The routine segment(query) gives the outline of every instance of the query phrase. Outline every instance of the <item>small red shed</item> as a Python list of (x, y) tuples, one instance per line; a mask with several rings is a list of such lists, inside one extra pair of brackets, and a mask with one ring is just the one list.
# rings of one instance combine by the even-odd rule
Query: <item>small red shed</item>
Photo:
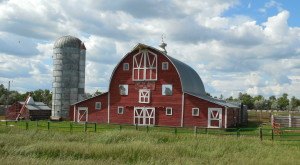
[(123, 58), (116, 66), (111, 76), (108, 92), (102, 94), (89, 99), (78, 102), (71, 106), (69, 115), (70, 119), (76, 122), (91, 122), (104, 123), (127, 124), (150, 125), (186, 127), (195, 126), (214, 128), (225, 128), (235, 126), (240, 123), (241, 107), (239, 104), (235, 104), (212, 98), (206, 95), (205, 89), (202, 81), (196, 71), (186, 64), (168, 55), (164, 52), (144, 44), (138, 44), (127, 54)]
[[(20, 101), (13, 104), (6, 110), (6, 119), (9, 120), (16, 120), (20, 119), (31, 120), (40, 120), (49, 119), (49, 118), (51, 115), (51, 108), (42, 102), (35, 102), (33, 98), (32, 97), (28, 97), (25, 102), (20, 102)], [(24, 107), (24, 108), (21, 112), (22, 107)]]

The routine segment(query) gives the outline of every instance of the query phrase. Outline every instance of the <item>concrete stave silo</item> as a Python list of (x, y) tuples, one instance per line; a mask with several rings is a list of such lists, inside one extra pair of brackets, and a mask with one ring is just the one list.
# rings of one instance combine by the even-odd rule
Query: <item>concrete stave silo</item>
[(85, 69), (86, 49), (84, 43), (79, 39), (75, 37), (71, 36), (64, 36), (56, 40), (54, 44), (53, 51), (53, 68), (52, 101), (52, 119), (68, 118), (69, 106), (74, 103), (82, 100), (84, 96), (85, 78)]

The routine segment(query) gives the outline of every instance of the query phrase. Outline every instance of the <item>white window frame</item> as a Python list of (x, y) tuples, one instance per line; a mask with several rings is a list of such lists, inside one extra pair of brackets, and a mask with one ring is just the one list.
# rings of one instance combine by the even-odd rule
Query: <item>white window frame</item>
[[(131, 68), (129, 68), (129, 63), (123, 63), (123, 71), (127, 71)], [(127, 69), (126, 67), (127, 64)]]
[[(165, 96), (172, 96), (173, 94), (173, 85), (171, 84), (163, 84), (162, 87), (162, 95)], [(166, 94), (164, 90), (164, 86), (171, 86), (171, 94), (169, 95)]]
[[(200, 111), (199, 108), (192, 108), (192, 116), (199, 116), (200, 115)], [(196, 109), (198, 113), (196, 115), (194, 112)]]
[[(157, 55), (154, 53), (150, 51), (145, 49), (146, 50), (140, 50), (142, 51), (138, 53), (133, 56), (132, 76), (132, 80), (135, 81), (156, 81), (157, 79)], [(147, 78), (146, 74), (147, 72), (147, 70), (149, 70), (151, 75), (150, 78)], [(151, 62), (149, 56), (149, 55), (153, 56), (154, 57)], [(134, 77), (135, 71), (137, 71), (137, 78)], [(140, 76), (140, 70), (142, 70), (143, 74), (143, 76)], [(155, 70), (155, 74), (154, 76), (152, 75), (153, 71), (154, 70)], [(137, 56), (141, 56), (140, 60), (139, 58), (138, 60)]]
[(139, 92), (139, 103), (150, 103), (150, 96), (151, 92), (150, 94), (150, 89), (140, 89)]
[[(128, 89), (129, 91), (128, 86), (128, 84), (119, 84), (119, 94), (122, 96), (124, 96), (128, 95)], [(125, 88), (125, 94), (122, 94), (120, 88), (122, 86), (126, 87)]]
[(124, 107), (122, 106), (118, 106), (117, 113), (120, 114), (124, 114)]
[[(95, 109), (97, 110), (101, 110), (102, 106), (101, 102), (95, 102)], [(99, 106), (100, 107), (97, 106), (98, 104)]]
[[(172, 108), (173, 107), (166, 107), (166, 115), (168, 116), (172, 116), (173, 115)], [(170, 113), (168, 113), (168, 110), (170, 110)]]
[[(168, 70), (169, 68), (169, 63), (167, 62), (162, 62), (162, 70)], [(167, 67), (164, 67), (165, 66)]]

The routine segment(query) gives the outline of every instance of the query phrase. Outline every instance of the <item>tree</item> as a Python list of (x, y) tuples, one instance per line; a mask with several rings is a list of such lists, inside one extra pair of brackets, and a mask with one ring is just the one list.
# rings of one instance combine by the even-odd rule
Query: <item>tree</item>
[(277, 103), (278, 101), (278, 106), (280, 110), (286, 110), (288, 107), (289, 103), (289, 99), (287, 98), (288, 96), (289, 95), (285, 93), (280, 97), (278, 98)]
[(247, 105), (248, 109), (253, 109), (254, 107), (254, 102), (252, 96), (246, 93), (245, 94), (239, 93), (239, 100), (245, 105)]
[(96, 91), (93, 95), (94, 96), (96, 96), (101, 94), (103, 93), (97, 90)]

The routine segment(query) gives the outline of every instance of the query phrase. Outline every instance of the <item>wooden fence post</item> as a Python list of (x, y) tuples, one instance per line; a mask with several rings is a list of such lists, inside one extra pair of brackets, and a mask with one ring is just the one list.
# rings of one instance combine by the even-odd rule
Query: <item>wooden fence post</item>
[(194, 134), (197, 135), (198, 133), (197, 126), (194, 126)]
[(5, 121), (5, 125), (8, 126), (8, 121)]
[(97, 125), (98, 124), (94, 123), (94, 132), (98, 131), (97, 130)]
[(208, 128), (205, 128), (205, 134), (208, 134)]
[(84, 132), (87, 132), (87, 122), (85, 122), (84, 125)]
[(138, 130), (138, 124), (136, 124), (135, 127), (136, 130)]
[(120, 124), (119, 129), (121, 132), (122, 128), (122, 125)]
[(274, 141), (274, 128), (272, 128), (271, 137), (272, 137), (272, 141)]
[(48, 121), (47, 126), (48, 132), (50, 129), (50, 121)]
[(149, 126), (148, 125), (146, 126), (147, 132), (148, 134), (149, 131)]
[(26, 122), (26, 130), (28, 130), (29, 126), (28, 122)]
[(74, 131), (73, 130), (73, 125), (71, 121), (70, 123), (70, 132)]
[(177, 134), (177, 127), (175, 127), (174, 132), (176, 136)]
[(291, 114), (289, 114), (289, 127), (292, 127), (292, 121)]
[(238, 128), (237, 131), (237, 137), (240, 137), (240, 128)]
[(261, 127), (259, 129), (260, 139), (262, 142), (263, 138), (262, 129)]
[(38, 124), (38, 120), (36, 120), (36, 127), (37, 129), (39, 125)]

